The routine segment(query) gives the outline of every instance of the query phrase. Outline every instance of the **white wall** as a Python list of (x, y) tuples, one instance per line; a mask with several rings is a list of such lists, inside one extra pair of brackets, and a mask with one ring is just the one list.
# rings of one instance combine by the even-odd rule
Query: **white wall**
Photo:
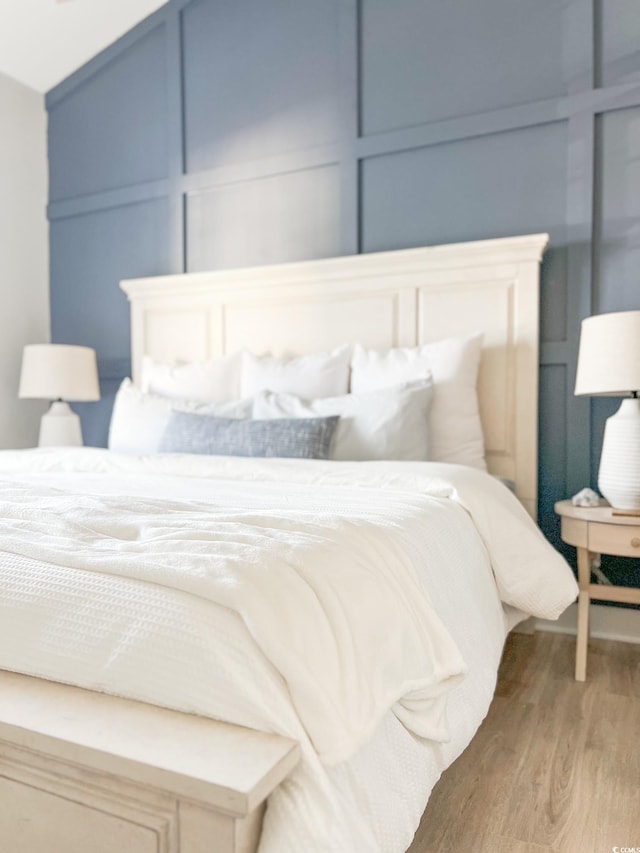
[(33, 446), (37, 441), (40, 415), (46, 406), (39, 402), (17, 400), (22, 348), (27, 343), (45, 342), (49, 340), (49, 303), (48, 224), (46, 218), (46, 207), (48, 191), (47, 141), (47, 125), (43, 95), (0, 74), (0, 448)]

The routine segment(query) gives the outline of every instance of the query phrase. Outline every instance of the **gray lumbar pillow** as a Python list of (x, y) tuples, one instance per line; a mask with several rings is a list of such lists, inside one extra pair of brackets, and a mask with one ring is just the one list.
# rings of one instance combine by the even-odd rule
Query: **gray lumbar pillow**
[(242, 420), (175, 411), (170, 416), (159, 446), (159, 452), (208, 454), (213, 455), (254, 457), (278, 457), (320, 459), (329, 459), (332, 440), (339, 421), (339, 416), (296, 419), (252, 420)]

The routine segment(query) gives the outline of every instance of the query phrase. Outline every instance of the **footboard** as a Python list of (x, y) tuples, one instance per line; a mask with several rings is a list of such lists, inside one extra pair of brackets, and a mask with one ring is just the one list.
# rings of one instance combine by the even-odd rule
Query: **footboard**
[(0, 672), (0, 850), (12, 853), (164, 853), (251, 853), (257, 849), (266, 799), (296, 765), (300, 751), (295, 741), (190, 715), (12, 673)]

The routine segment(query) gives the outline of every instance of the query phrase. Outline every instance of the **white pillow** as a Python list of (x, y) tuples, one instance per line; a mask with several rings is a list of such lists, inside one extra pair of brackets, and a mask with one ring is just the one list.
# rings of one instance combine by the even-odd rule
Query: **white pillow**
[(330, 353), (321, 353), (289, 358), (278, 358), (271, 356), (260, 357), (248, 352), (244, 353), (241, 384), (241, 397), (252, 397), (262, 391), (269, 391), (292, 394), (309, 399), (334, 396), (349, 393), (349, 378), (352, 347), (347, 345), (338, 348)]
[(242, 355), (240, 352), (209, 361), (194, 362), (173, 366), (157, 363), (149, 355), (143, 358), (140, 386), (143, 392), (157, 394), (177, 400), (186, 400), (219, 403), (240, 399), (240, 381), (242, 365)]
[(430, 461), (461, 464), (486, 471), (483, 435), (477, 393), (477, 382), (483, 338), (480, 332), (470, 337), (452, 338), (414, 348), (400, 348), (382, 352), (366, 350), (358, 344), (354, 348), (351, 367), (351, 390), (356, 393), (365, 392), (419, 379), (430, 373), (434, 383), (434, 396), (429, 418), (430, 436)]
[(232, 418), (248, 418), (251, 414), (252, 400), (239, 401), (223, 404), (206, 404), (190, 401), (177, 401), (153, 394), (146, 394), (136, 387), (130, 379), (124, 379), (117, 393), (111, 418), (108, 443), (109, 449), (118, 452), (140, 454), (156, 453), (168, 422), (172, 411), (186, 411)]
[(320, 417), (339, 415), (340, 420), (334, 435), (330, 457), (337, 460), (402, 460), (423, 461), (428, 459), (428, 415), (433, 389), (431, 377), (416, 382), (371, 392), (308, 400), (289, 394), (279, 394), (264, 391), (257, 395), (253, 403), (252, 416), (257, 419)]

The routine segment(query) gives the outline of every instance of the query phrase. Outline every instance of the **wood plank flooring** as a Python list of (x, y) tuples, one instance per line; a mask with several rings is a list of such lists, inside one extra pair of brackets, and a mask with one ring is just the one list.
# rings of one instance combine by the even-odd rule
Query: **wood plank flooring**
[(532, 636), (512, 633), (505, 648), (496, 695), (486, 720), (467, 750), (443, 775), (432, 795), (409, 853), (599, 853), (611, 853), (614, 846), (640, 849), (640, 646), (606, 641), (590, 641), (586, 683), (574, 682), (575, 638), (556, 634), (538, 633)]

